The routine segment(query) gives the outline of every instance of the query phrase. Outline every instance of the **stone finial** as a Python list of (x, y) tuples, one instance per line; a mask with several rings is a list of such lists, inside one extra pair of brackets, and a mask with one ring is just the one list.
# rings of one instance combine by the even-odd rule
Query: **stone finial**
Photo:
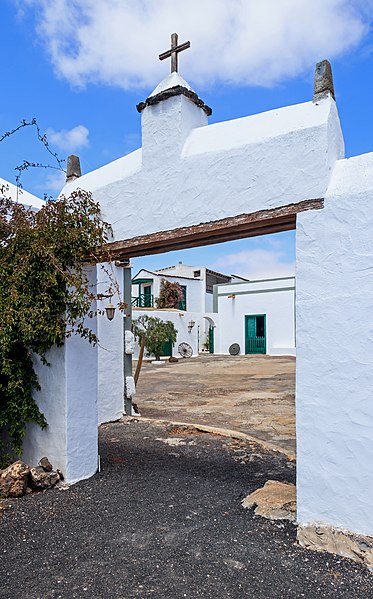
[(67, 165), (66, 182), (70, 182), (81, 176), (81, 171), (80, 160), (78, 156), (74, 155), (69, 155)]
[(314, 101), (326, 96), (326, 95), (331, 94), (334, 100), (335, 99), (334, 92), (334, 88), (332, 72), (331, 64), (328, 60), (324, 60), (316, 64), (315, 70), (314, 81), (314, 95), (313, 97)]

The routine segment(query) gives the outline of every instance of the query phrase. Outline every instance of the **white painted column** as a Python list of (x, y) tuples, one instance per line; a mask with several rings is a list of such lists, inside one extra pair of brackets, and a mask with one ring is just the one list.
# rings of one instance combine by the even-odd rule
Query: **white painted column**
[(373, 535), (373, 271), (373, 153), (337, 162), (325, 201), (325, 209), (301, 214), (297, 218), (297, 383), (296, 392), (297, 414), (297, 485), (298, 523), (310, 531), (317, 525), (342, 529), (363, 535)]
[[(105, 315), (99, 315), (97, 324), (99, 341), (98, 354), (98, 418), (99, 424), (117, 420), (123, 416), (124, 410), (124, 404), (123, 391), (124, 387), (123, 376), (123, 316), (117, 308), (113, 320), (109, 321)], [(109, 274), (118, 286), (122, 298), (122, 289), (123, 269), (114, 265), (98, 264), (97, 271), (98, 293), (106, 293), (110, 285)], [(98, 302), (100, 310), (105, 310), (105, 306), (109, 303), (109, 298), (104, 298)], [(118, 294), (111, 299), (115, 306), (119, 299)]]
[[(48, 427), (44, 430), (32, 423), (28, 427), (23, 447), (22, 459), (31, 465), (37, 465), (42, 456), (47, 456), (54, 467), (62, 470), (66, 483), (73, 483), (93, 475), (97, 471), (98, 456), (97, 378), (97, 361), (98, 349), (87, 341), (75, 335), (67, 339), (63, 347), (59, 348), (53, 347), (48, 353), (47, 358), (51, 365), (46, 367), (36, 358), (35, 365), (42, 391), (35, 393), (35, 398), (48, 423)], [(96, 267), (92, 267), (87, 270), (91, 285), (96, 285)], [(87, 319), (87, 324), (96, 333), (96, 319)]]

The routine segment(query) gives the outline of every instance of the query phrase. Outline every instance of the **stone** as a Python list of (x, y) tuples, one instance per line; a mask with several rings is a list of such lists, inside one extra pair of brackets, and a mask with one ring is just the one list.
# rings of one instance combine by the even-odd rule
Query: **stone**
[(81, 176), (81, 171), (80, 160), (78, 156), (74, 155), (70, 155), (68, 158), (67, 167), (67, 172), (66, 181), (68, 182), (73, 181)]
[(127, 330), (125, 332), (125, 354), (130, 355), (134, 354), (135, 344), (135, 339), (134, 335), (131, 331)]
[(49, 461), (47, 457), (42, 457), (39, 463), (42, 468), (47, 472), (51, 472), (53, 468), (52, 469), (52, 465)]
[(127, 376), (125, 380), (126, 380), (126, 398), (133, 398), (136, 394), (136, 387), (134, 379), (135, 378), (131, 376)]
[(359, 535), (349, 530), (320, 524), (298, 525), (297, 536), (298, 543), (305, 548), (321, 552), (329, 552), (355, 561), (366, 566), (370, 569), (373, 569), (373, 536)]
[(330, 93), (334, 99), (334, 87), (331, 64), (328, 60), (324, 60), (316, 64), (314, 79), (314, 101), (319, 99)]
[(60, 481), (64, 481), (64, 476), (61, 470), (57, 469), (56, 471), (59, 476)]
[(168, 361), (171, 363), (178, 363), (179, 359), (178, 361), (178, 358), (171, 356)]
[(48, 489), (54, 486), (60, 479), (59, 474), (54, 471), (46, 472), (42, 466), (30, 468), (30, 480), (29, 484), (32, 489), (40, 491)]
[(243, 507), (248, 508), (256, 505), (255, 514), (272, 520), (283, 519), (291, 521), (295, 521), (296, 513), (296, 488), (293, 484), (270, 480), (265, 483), (264, 487), (261, 488), (248, 495), (242, 502)]
[(30, 471), (29, 466), (20, 460), (18, 460), (2, 471), (0, 478), (0, 492), (9, 497), (19, 497), (25, 494), (28, 483), (28, 479)]

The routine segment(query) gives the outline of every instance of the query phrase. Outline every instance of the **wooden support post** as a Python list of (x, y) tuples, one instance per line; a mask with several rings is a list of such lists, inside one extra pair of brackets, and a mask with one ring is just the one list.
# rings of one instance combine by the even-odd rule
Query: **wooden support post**
[(138, 361), (134, 377), (134, 381), (136, 386), (137, 386), (138, 380), (139, 378), (142, 365), (145, 347), (145, 336), (143, 336), (141, 340), (140, 352), (139, 353)]

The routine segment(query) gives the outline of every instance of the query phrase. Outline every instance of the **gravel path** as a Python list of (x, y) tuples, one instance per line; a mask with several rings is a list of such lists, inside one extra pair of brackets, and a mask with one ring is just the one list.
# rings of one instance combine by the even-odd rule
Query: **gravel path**
[(288, 462), (282, 455), (264, 451), (258, 445), (210, 435), (157, 426), (149, 423), (130, 422), (104, 425), (100, 433), (102, 472), (64, 491), (57, 490), (2, 502), (0, 550), (0, 597), (8, 599), (87, 598), (124, 598), (151, 597), (155, 599), (204, 598), (290, 599), (295, 598), (373, 598), (373, 574), (348, 560), (304, 550), (295, 544), (295, 526), (284, 521), (274, 523), (254, 516), (253, 512), (242, 508), (241, 501), (248, 493), (263, 485), (269, 479), (294, 482), (294, 463)]

